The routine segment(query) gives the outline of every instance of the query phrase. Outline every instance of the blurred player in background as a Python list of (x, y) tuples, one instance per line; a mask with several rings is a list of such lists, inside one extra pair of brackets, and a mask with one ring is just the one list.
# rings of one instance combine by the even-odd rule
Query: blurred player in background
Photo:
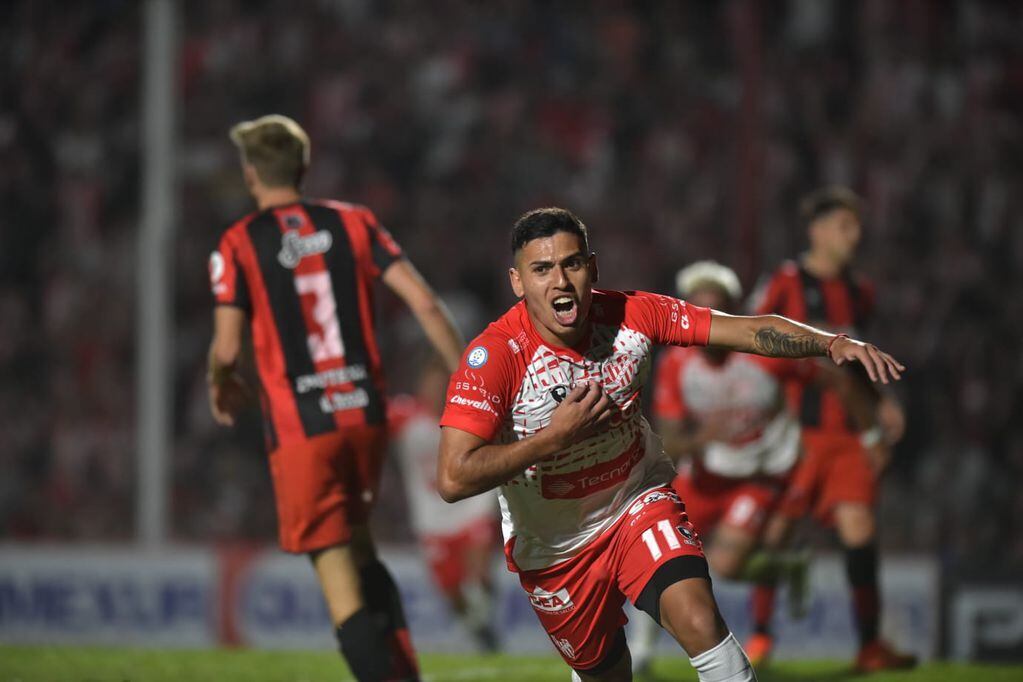
[(417, 680), (417, 665), (394, 580), (377, 556), (366, 523), (375, 499), (387, 440), (382, 365), (373, 327), (373, 281), (380, 279), (408, 305), (448, 367), (456, 368), (463, 344), (442, 304), (368, 208), (344, 203), (304, 199), (298, 189), (311, 157), (308, 136), (291, 118), (273, 115), (233, 126), (230, 136), (239, 149), (245, 182), (259, 209), (228, 228), (210, 259), (210, 275), (215, 298), (214, 333), (209, 355), (209, 391), (211, 410), (217, 422), (230, 426), (249, 393), (237, 370), (245, 320), (250, 322), (278, 517), (280, 545), (285, 551), (310, 555), (344, 656), (357, 680)]
[(440, 437), (439, 421), (444, 408), (449, 371), (435, 358), (423, 365), (415, 396), (397, 396), (390, 404), (391, 426), (395, 433), (394, 446), (401, 466), (408, 499), (411, 522), (436, 583), (463, 624), (483, 651), (496, 651), (498, 642), (492, 627), (494, 612), (494, 588), (490, 573), (496, 550), (499, 546), (499, 529), (496, 494), (492, 491), (449, 505), (440, 498), (437, 488), (437, 456)]
[[(806, 558), (801, 555), (785, 555), (779, 552), (785, 539), (778, 528), (764, 539), (765, 524), (782, 494), (801, 453), (799, 423), (786, 404), (785, 381), (835, 388), (864, 430), (876, 426), (874, 395), (835, 365), (809, 359), (787, 360), (733, 352), (723, 348), (668, 348), (659, 359), (656, 375), (653, 411), (666, 454), (676, 463), (679, 473), (673, 483), (698, 534), (710, 540), (706, 555), (712, 571), (723, 578), (748, 580), (773, 585), (780, 577), (788, 578), (794, 611), (801, 614), (806, 574)], [(715, 262), (702, 260), (679, 271), (676, 286), (679, 295), (692, 304), (731, 314), (738, 310), (743, 292), (736, 272)], [(765, 611), (754, 601), (754, 635), (744, 646), (754, 666), (766, 660), (772, 643), (769, 631), (770, 610)], [(633, 670), (644, 671), (651, 660), (657, 632), (648, 619), (639, 620)]]
[[(860, 434), (852, 425), (835, 391), (792, 383), (789, 398), (798, 411), (803, 425), (805, 456), (779, 509), (781, 516), (793, 520), (811, 514), (825, 525), (833, 525), (843, 546), (847, 575), (853, 594), (853, 610), (861, 644), (855, 665), (861, 672), (914, 666), (916, 658), (896, 651), (879, 637), (880, 605), (875, 511), (877, 479), (887, 464), (891, 448), (904, 434), (904, 410), (888, 391), (881, 394), (877, 413), (882, 426)], [(808, 195), (800, 204), (801, 217), (807, 227), (810, 248), (798, 261), (788, 261), (774, 273), (754, 298), (753, 306), (757, 314), (779, 314), (837, 332), (861, 334), (874, 308), (874, 288), (850, 269), (861, 236), (862, 202), (856, 194), (844, 187), (827, 187)], [(774, 599), (765, 587), (755, 598), (766, 604)], [(862, 378), (853, 367), (849, 372)]]
[(818, 331), (777, 316), (736, 317), (651, 293), (593, 290), (598, 268), (584, 224), (569, 211), (550, 207), (525, 213), (513, 226), (510, 283), (520, 301), (472, 342), (450, 382), (441, 438), (437, 488), (446, 501), (456, 501), (500, 486), (506, 555), (544, 628), (577, 680), (630, 680), (631, 661), (624, 633), (626, 598), (668, 630), (686, 651), (701, 681), (738, 682), (756, 679), (752, 667), (718, 612), (700, 542), (671, 483), (675, 471), (641, 413), (639, 397), (649, 375), (653, 345), (711, 345), (778, 357), (830, 356), (837, 364), (855, 359), (864, 363), (873, 379), (898, 378), (899, 364), (871, 345)]

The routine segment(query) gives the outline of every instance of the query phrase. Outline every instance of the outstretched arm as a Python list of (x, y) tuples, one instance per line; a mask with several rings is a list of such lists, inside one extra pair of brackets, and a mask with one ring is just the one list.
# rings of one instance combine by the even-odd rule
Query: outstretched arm
[(391, 264), (382, 275), (383, 282), (404, 301), (416, 318), (431, 343), (443, 360), (448, 370), (453, 373), (458, 367), (462, 351), (465, 344), (447, 308), (423, 278), (415, 267), (406, 259), (400, 259)]
[(733, 316), (713, 310), (708, 345), (772, 357), (793, 358), (821, 356), (829, 357), (837, 366), (853, 360), (861, 362), (873, 382), (889, 383), (889, 377), (898, 380), (905, 368), (892, 357), (871, 344), (852, 339), (842, 334), (835, 335), (777, 315), (753, 316)]

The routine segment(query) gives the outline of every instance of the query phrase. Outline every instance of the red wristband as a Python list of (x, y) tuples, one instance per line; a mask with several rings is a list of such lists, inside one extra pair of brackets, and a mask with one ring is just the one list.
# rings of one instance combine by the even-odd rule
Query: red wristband
[(847, 334), (843, 333), (839, 333), (832, 338), (828, 345), (826, 350), (826, 354), (829, 359), (834, 360), (832, 356), (832, 347), (835, 342), (836, 341), (841, 338), (849, 338)]

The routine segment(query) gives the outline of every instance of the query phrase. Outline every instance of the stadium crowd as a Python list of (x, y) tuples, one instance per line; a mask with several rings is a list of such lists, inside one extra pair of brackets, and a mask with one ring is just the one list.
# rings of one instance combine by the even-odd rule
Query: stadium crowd
[[(469, 337), (511, 302), (505, 279), (510, 224), (525, 209), (552, 204), (568, 206), (589, 223), (607, 287), (670, 291), (676, 269), (695, 259), (714, 258), (737, 267), (750, 290), (758, 276), (801, 248), (804, 230), (795, 219), (798, 196), (822, 183), (845, 183), (860, 191), (869, 207), (859, 265), (878, 284), (878, 315), (869, 337), (911, 367), (899, 391), (909, 411), (909, 431), (884, 482), (881, 541), (888, 549), (936, 551), (955, 572), (1023, 568), (1023, 378), (1023, 193), (1023, 78), (1023, 7), (997, 3), (861, 2), (711, 3), (375, 3), (368, 0), (264, 1), (183, 2), (179, 103), (179, 187), (175, 264), (173, 536), (184, 541), (273, 540), (273, 506), (258, 427), (219, 431), (207, 413), (204, 369), (211, 314), (205, 261), (226, 221), (250, 209), (226, 129), (236, 121), (276, 110), (302, 120), (315, 144), (307, 192), (371, 205), (435, 287), (456, 302)], [(139, 213), (141, 17), (134, 1), (109, 0), (63, 6), (18, 1), (0, 8), (0, 190), (6, 217), (0, 224), (0, 533), (2, 539), (129, 540), (133, 533), (134, 477), (136, 246)], [(381, 297), (381, 322), (394, 390), (410, 387), (419, 339), (393, 299)], [(384, 498), (377, 521), (384, 538), (409, 539), (397, 490)]]

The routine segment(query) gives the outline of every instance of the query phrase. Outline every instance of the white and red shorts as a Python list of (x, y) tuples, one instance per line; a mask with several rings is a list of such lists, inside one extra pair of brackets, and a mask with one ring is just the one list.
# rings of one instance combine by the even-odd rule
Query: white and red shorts
[(500, 531), (497, 519), (489, 515), (471, 522), (454, 533), (424, 535), (419, 539), (436, 584), (445, 593), (453, 592), (463, 584), (471, 571), (467, 558), (470, 553), (477, 552), (488, 554), (499, 546)]
[(520, 581), (548, 635), (568, 665), (579, 670), (586, 670), (600, 665), (613, 647), (619, 629), (628, 621), (622, 609), (626, 598), (635, 603), (655, 572), (670, 559), (686, 556), (703, 557), (701, 542), (687, 516), (684, 506), (675, 491), (666, 486), (648, 491), (637, 498), (623, 517), (575, 556), (551, 567), (520, 572)]

